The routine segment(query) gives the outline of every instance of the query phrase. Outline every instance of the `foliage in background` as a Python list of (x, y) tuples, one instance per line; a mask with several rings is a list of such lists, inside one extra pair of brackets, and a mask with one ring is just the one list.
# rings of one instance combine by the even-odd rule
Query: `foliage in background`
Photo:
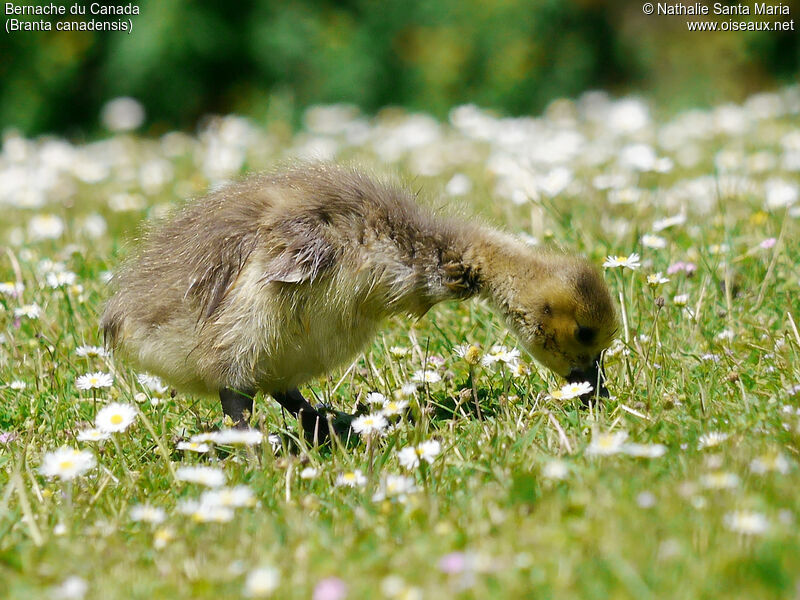
[(623, 92), (634, 88), (655, 93), (668, 108), (743, 98), (745, 94), (793, 77), (800, 67), (798, 32), (688, 33), (684, 18), (646, 17), (638, 3), (574, 0), (484, 2), (479, 0), (351, 0), (342, 2), (251, 0), (236, 1), (139, 0), (133, 33), (15, 33), (0, 37), (0, 126), (12, 125), (29, 134), (46, 131), (74, 133), (95, 127), (99, 107), (112, 96), (131, 95), (143, 101), (155, 132), (171, 127), (192, 128), (203, 114), (233, 112), (294, 118), (301, 108), (314, 103), (351, 102), (370, 112), (393, 103), (443, 116), (452, 105), (469, 102), (515, 114), (535, 114), (555, 97), (568, 97), (594, 87)]

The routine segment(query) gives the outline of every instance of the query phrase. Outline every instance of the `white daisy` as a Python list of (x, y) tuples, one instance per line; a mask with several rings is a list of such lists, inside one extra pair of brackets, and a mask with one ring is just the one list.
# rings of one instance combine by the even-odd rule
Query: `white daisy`
[(23, 381), (19, 380), (15, 380), (10, 382), (9, 381), (8, 388), (13, 390), (18, 391), (24, 390), (27, 386), (27, 384)]
[(68, 447), (63, 447), (51, 452), (46, 453), (39, 469), (40, 472), (47, 477), (57, 477), (63, 480), (70, 480), (82, 474), (95, 466), (96, 462), (93, 454), (87, 451), (78, 450)]
[(74, 285), (77, 278), (77, 276), (74, 272), (68, 271), (62, 271), (60, 272), (51, 272), (46, 274), (46, 282), (49, 287), (55, 289)]
[(588, 382), (572, 382), (574, 383), (569, 383), (558, 390), (551, 392), (550, 396), (555, 399), (564, 400), (582, 396), (591, 392), (595, 388)]
[(641, 508), (645, 508), (645, 509), (654, 507), (657, 502), (656, 496), (651, 492), (647, 491), (643, 491), (638, 494), (636, 498), (637, 505)]
[(454, 347), (453, 350), (455, 354), (471, 365), (476, 365), (481, 359), (481, 350), (476, 344), (462, 344)]
[(460, 196), (469, 193), (472, 188), (472, 182), (469, 177), (462, 173), (456, 173), (448, 182), (445, 187), (445, 192), (452, 196)]
[(101, 358), (107, 356), (107, 352), (104, 348), (99, 346), (86, 345), (82, 345), (77, 348), (75, 352), (77, 356), (81, 357), (90, 358)]
[(130, 510), (130, 519), (136, 522), (145, 522), (153, 524), (161, 524), (166, 518), (166, 513), (163, 508), (151, 506), (146, 504), (132, 506)]
[(197, 436), (191, 437), (192, 441), (210, 441), (216, 444), (227, 445), (244, 445), (249, 446), (261, 444), (264, 437), (262, 432), (255, 429), (221, 429), (221, 430), (204, 434), (202, 440)]
[(647, 284), (651, 287), (656, 287), (663, 284), (668, 283), (670, 280), (667, 278), (662, 276), (662, 272), (657, 272), (652, 274), (647, 275)]
[(380, 433), (385, 429), (388, 424), (387, 420), (381, 413), (373, 413), (375, 414), (362, 415), (354, 419), (351, 423), (351, 427), (355, 433), (362, 434), (367, 434)]
[(510, 365), (511, 369), (511, 375), (516, 378), (524, 377), (528, 375), (530, 371), (528, 365), (521, 361), (520, 361), (515, 364)]
[(366, 485), (367, 479), (359, 469), (356, 470), (339, 474), (335, 482), (335, 486), (358, 487), (362, 487)]
[(434, 462), (435, 458), (440, 454), (441, 448), (440, 442), (436, 440), (429, 440), (421, 443), (416, 447), (416, 451), (420, 458), (430, 464)]
[(159, 377), (145, 373), (137, 374), (137, 381), (146, 389), (155, 394), (161, 395), (168, 391), (168, 388)]
[(717, 340), (724, 341), (731, 341), (735, 338), (735, 333), (729, 329), (725, 329), (715, 336)]
[(409, 470), (417, 468), (420, 463), (420, 459), (415, 447), (409, 446), (398, 451), (398, 460), (401, 466)]
[(61, 584), (50, 589), (50, 597), (54, 600), (83, 600), (88, 590), (88, 583), (82, 577), (72, 575), (66, 578)]
[(656, 232), (661, 231), (667, 228), (684, 224), (687, 218), (685, 214), (679, 214), (672, 217), (669, 217), (654, 221), (652, 226), (652, 230)]
[(687, 305), (689, 301), (689, 294), (680, 294), (673, 297), (673, 302), (676, 306), (683, 307)]
[(40, 214), (32, 217), (28, 222), (28, 233), (31, 239), (35, 241), (50, 239), (55, 239), (61, 236), (64, 231), (64, 222), (60, 217), (50, 214)]
[(119, 403), (111, 403), (98, 412), (95, 419), (95, 424), (98, 429), (108, 432), (123, 432), (132, 424), (136, 417), (137, 411), (132, 405)]
[(747, 511), (735, 511), (725, 514), (723, 521), (730, 530), (747, 535), (760, 535), (766, 533), (769, 528), (769, 523), (767, 519), (763, 514)]
[(415, 482), (413, 478), (400, 475), (388, 474), (382, 480), (379, 488), (372, 498), (374, 502), (382, 501), (388, 498), (396, 498), (399, 502), (404, 502), (408, 494), (415, 493), (417, 489)]
[(44, 258), (38, 262), (37, 269), (40, 273), (45, 275), (49, 272), (61, 272), (66, 270), (66, 266), (65, 263), (58, 261), (54, 261), (48, 258)]
[(705, 474), (700, 478), (700, 482), (703, 487), (710, 489), (731, 489), (736, 488), (739, 484), (739, 477), (734, 473), (719, 471)]
[(167, 544), (173, 540), (175, 536), (175, 530), (169, 527), (161, 527), (156, 530), (153, 535), (154, 540), (153, 544), (156, 549), (163, 549)]
[(145, 116), (145, 111), (143, 105), (136, 99), (131, 97), (123, 96), (110, 100), (104, 104), (101, 110), (101, 120), (104, 126), (111, 131), (127, 131), (136, 129), (144, 122)]
[(305, 467), (300, 473), (299, 475), (301, 479), (307, 480), (316, 478), (319, 474), (319, 469), (312, 467)]
[(247, 576), (244, 587), (244, 595), (249, 597), (260, 598), (269, 596), (277, 589), (280, 579), (280, 573), (275, 567), (269, 566), (262, 566), (251, 571)]
[(200, 453), (204, 453), (210, 451), (210, 445), (205, 443), (194, 441), (182, 441), (177, 444), (177, 449), (180, 450), (191, 451)]
[(437, 372), (430, 370), (426, 369), (416, 371), (412, 376), (412, 381), (418, 383), (436, 383), (441, 381), (441, 376)]
[(489, 352), (482, 357), (481, 362), (484, 366), (490, 366), (498, 362), (512, 366), (518, 362), (520, 354), (519, 350), (515, 349), (510, 350), (506, 347), (501, 345), (494, 345)]
[(542, 468), (542, 476), (548, 479), (557, 480), (563, 480), (569, 475), (569, 466), (564, 460), (554, 459), (547, 462)]
[(387, 400), (386, 396), (381, 393), (377, 392), (371, 392), (366, 395), (365, 401), (369, 404), (384, 404)]
[(587, 455), (603, 456), (615, 454), (623, 451), (624, 443), (628, 435), (626, 431), (619, 431), (617, 432), (594, 432), (589, 446), (586, 451)]
[(80, 227), (81, 231), (88, 237), (94, 239), (102, 237), (107, 232), (107, 224), (104, 218), (98, 214), (94, 213), (86, 216), (83, 220)]
[(750, 470), (757, 474), (764, 474), (768, 472), (775, 472), (785, 474), (789, 471), (790, 463), (783, 454), (777, 452), (762, 455), (753, 459), (750, 464)]
[(76, 387), (80, 390), (98, 389), (101, 388), (110, 387), (113, 383), (113, 379), (110, 374), (102, 372), (96, 372), (94, 373), (90, 373), (80, 376), (76, 380)]
[(701, 435), (698, 441), (698, 449), (702, 449), (717, 446), (729, 438), (730, 434), (717, 432), (709, 432), (709, 433)]
[(417, 468), (422, 460), (430, 464), (434, 462), (441, 450), (441, 444), (436, 440), (428, 440), (416, 446), (408, 446), (398, 451), (398, 460), (401, 466), (410, 470)]
[(396, 393), (403, 396), (407, 396), (412, 395), (416, 393), (418, 389), (418, 384), (414, 382), (406, 382)]
[(23, 305), (14, 309), (14, 314), (15, 318), (25, 317), (29, 319), (38, 319), (41, 314), (41, 307), (36, 303), (30, 303), (32, 304)]
[(652, 234), (646, 234), (641, 237), (641, 242), (643, 246), (654, 249), (661, 249), (666, 248), (667, 244), (667, 240), (663, 237)]
[(666, 452), (667, 449), (665, 445), (661, 444), (645, 444), (627, 443), (622, 447), (622, 452), (631, 456), (646, 458), (657, 458), (663, 456)]
[(256, 500), (251, 489), (245, 485), (239, 485), (229, 488), (224, 487), (203, 492), (200, 498), (200, 503), (215, 506), (222, 506), (231, 508), (251, 506), (255, 505)]
[(387, 417), (402, 415), (404, 411), (409, 405), (408, 401), (404, 400), (388, 400), (384, 402), (381, 412), (381, 414)]
[(638, 269), (640, 266), (640, 258), (637, 253), (633, 253), (627, 257), (623, 256), (608, 256), (606, 260), (603, 264), (603, 267), (608, 268), (614, 268), (618, 267), (627, 268), (634, 270)]
[(90, 428), (80, 431), (77, 435), (77, 440), (80, 441), (93, 442), (102, 441), (110, 438), (110, 433), (97, 428)]
[(25, 288), (24, 284), (20, 282), (5, 281), (0, 283), (0, 295), (9, 296), (7, 297), (15, 298), (20, 297)]
[(223, 485), (226, 480), (225, 474), (221, 469), (205, 466), (185, 466), (176, 469), (176, 478), (181, 481), (201, 484), (210, 487), (218, 487)]
[(195, 500), (186, 500), (179, 503), (177, 507), (178, 512), (190, 516), (194, 521), (202, 523), (215, 522), (228, 522), (232, 520), (234, 516), (234, 512), (231, 508), (223, 506), (206, 504)]

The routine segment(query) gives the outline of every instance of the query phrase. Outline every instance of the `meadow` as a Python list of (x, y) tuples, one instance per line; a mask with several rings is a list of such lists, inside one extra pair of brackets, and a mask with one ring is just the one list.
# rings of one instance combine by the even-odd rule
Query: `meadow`
[[(446, 122), (392, 108), (369, 117), (348, 106), (310, 107), (298, 132), (282, 121), (255, 122), (236, 116), (209, 117), (196, 133), (136, 134), (142, 107), (122, 98), (104, 109), (105, 138), (79, 143), (53, 137), (28, 139), (6, 130), (0, 156), (0, 590), (1, 598), (390, 598), (796, 598), (800, 569), (800, 332), (800, 87), (791, 87), (723, 106), (666, 116), (640, 98), (613, 99), (600, 91), (554, 102), (537, 117), (508, 119), (472, 106), (455, 107)], [(253, 423), (262, 434), (226, 433), (218, 401), (186, 395), (104, 352), (98, 323), (112, 271), (133, 245), (143, 223), (162, 217), (177, 203), (247, 172), (308, 158), (347, 161), (405, 180), (432, 206), (450, 206), (525, 237), (531, 244), (552, 245), (583, 253), (601, 266), (619, 304), (620, 336), (604, 357), (611, 398), (585, 408), (563, 383), (528, 359), (499, 319), (481, 302), (438, 305), (422, 320), (392, 319), (360, 359), (304, 390), (342, 411), (362, 404), (373, 417), (358, 446), (288, 450), (286, 440), (299, 437), (295, 423), (270, 398), (258, 398)]]

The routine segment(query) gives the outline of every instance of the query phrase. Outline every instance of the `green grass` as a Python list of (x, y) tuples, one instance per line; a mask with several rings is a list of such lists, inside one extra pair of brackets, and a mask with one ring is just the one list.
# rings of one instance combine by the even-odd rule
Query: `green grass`
[[(800, 582), (799, 488), (800, 384), (799, 228), (796, 210), (764, 206), (771, 179), (797, 189), (798, 173), (781, 164), (791, 150), (797, 115), (790, 113), (749, 119), (747, 132), (698, 135), (671, 152), (655, 144), (664, 123), (615, 137), (596, 120), (577, 119), (580, 134), (611, 151), (603, 162), (591, 161), (599, 149), (587, 143), (566, 162), (578, 187), (518, 205), (504, 198), (486, 164), (497, 141), (475, 141), (446, 128), (449, 143), (472, 149), (460, 155), (442, 139), (378, 170), (410, 171), (415, 187), (434, 197), (456, 171), (469, 175), (475, 186), (460, 202), (470, 211), (516, 232), (527, 232), (602, 261), (607, 254), (641, 253), (641, 269), (608, 269), (605, 276), (625, 311), (620, 343), (606, 360), (612, 399), (589, 410), (548, 396), (563, 383), (533, 364), (519, 377), (508, 369), (469, 365), (452, 350), (462, 343), (515, 346), (501, 322), (481, 302), (439, 305), (418, 322), (392, 318), (363, 357), (305, 390), (345, 411), (373, 390), (393, 397), (430, 356), (442, 358), (441, 379), (410, 394), (410, 417), (388, 436), (354, 448), (273, 453), (270, 444), (201, 455), (179, 450), (177, 442), (221, 426), (222, 413), (214, 400), (148, 392), (128, 365), (111, 357), (81, 358), (75, 352), (83, 344), (99, 345), (98, 316), (107, 293), (102, 274), (117, 263), (140, 223), (183, 197), (201, 193), (211, 182), (193, 158), (200, 138), (185, 138), (182, 151), (154, 141), (121, 135), (109, 147), (72, 146), (67, 167), (44, 165), (60, 178), (55, 187), (31, 178), (45, 189), (43, 204), (24, 208), (22, 191), (7, 195), (0, 228), (0, 279), (25, 284), (20, 297), (0, 293), (0, 431), (12, 437), (0, 445), (0, 598), (47, 597), (71, 575), (88, 584), (87, 598), (229, 598), (244, 595), (247, 573), (270, 564), (281, 574), (275, 598), (309, 598), (320, 580), (335, 576), (345, 582), (351, 598), (644, 598), (793, 597)], [(174, 480), (178, 464), (218, 465), (231, 485), (247, 484), (258, 502), (223, 523), (201, 523), (177, 511), (179, 501), (200, 496), (201, 486)], [(617, 204), (591, 183), (596, 175), (617, 172), (619, 151), (634, 140), (652, 143), (658, 154), (677, 160), (671, 171), (633, 173), (627, 186), (643, 193), (637, 203)], [(129, 429), (102, 443), (76, 441), (77, 433), (92, 425), (97, 410), (111, 400), (135, 405), (140, 413)], [(98, 465), (69, 484), (38, 473), (45, 453), (64, 445), (92, 451)], [(662, 457), (596, 456), (587, 451), (594, 435), (625, 430), (629, 442), (667, 446)], [(242, 170), (264, 168), (301, 139), (267, 134), (254, 126)], [(443, 449), (433, 463), (407, 473), (398, 463), (398, 449), (434, 438)], [(0, 170), (38, 163), (46, 141), (7, 140)], [(419, 490), (404, 501), (371, 499), (383, 475), (412, 475)], [(298, 434), (269, 398), (257, 399), (255, 420), (262, 431)], [(665, 249), (644, 248), (639, 240), (655, 221), (684, 211), (687, 222), (661, 231)], [(114, 374), (113, 385), (94, 394), (76, 389), (77, 377), (96, 370)], [(48, 286), (44, 259), (63, 263), (81, 288)], [(36, 240), (36, 214), (58, 215), (66, 227), (57, 238)], [(130, 507), (144, 503), (163, 508), (168, 518), (158, 526), (130, 520)], [(679, 261), (696, 263), (694, 276), (677, 273), (653, 290), (645, 279)], [(742, 533), (729, 523), (734, 511), (752, 513), (769, 524), (765, 531)], [(372, 166), (378, 163), (370, 145), (340, 146), (339, 156)], [(372, 476), (362, 489), (334, 486), (337, 475), (356, 468)], [(438, 174), (412, 177), (421, 152), (444, 158)], [(155, 159), (171, 171), (160, 186), (140, 177), (142, 166)], [(90, 236), (82, 223), (88, 214), (102, 214), (108, 229)], [(107, 176), (91, 183), (80, 180), (87, 163), (107, 166)], [(35, 302), (42, 308), (39, 318), (15, 317), (14, 309)], [(700, 437), (713, 431), (729, 435), (720, 444), (701, 448)], [(680, 189), (709, 175), (712, 194)], [(760, 473), (753, 460), (774, 456), (779, 469)], [(691, 167), (676, 159), (688, 145), (700, 155)], [(134, 195), (133, 210), (120, 210), (118, 194)], [(563, 479), (548, 477), (557, 459), (567, 468)], [(320, 472), (313, 480), (298, 475), (309, 465)], [(481, 419), (473, 408), (472, 384), (481, 403)], [(673, 301), (681, 293), (689, 296), (685, 308)], [(389, 351), (394, 345), (409, 350), (401, 357)], [(774, 247), (758, 246), (775, 237)]]

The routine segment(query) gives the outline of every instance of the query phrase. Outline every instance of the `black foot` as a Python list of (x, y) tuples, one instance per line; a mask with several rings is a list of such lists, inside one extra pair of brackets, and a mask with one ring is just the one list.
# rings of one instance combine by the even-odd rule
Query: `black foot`
[(359, 414), (351, 414), (335, 410), (326, 406), (320, 411), (320, 405), (317, 408), (332, 425), (334, 433), (346, 446), (358, 441), (359, 435), (353, 431), (351, 426), (352, 422)]
[(298, 418), (303, 429), (305, 438), (308, 443), (315, 445), (319, 445), (328, 441), (330, 437), (330, 430), (327, 417), (330, 415), (335, 435), (341, 439), (353, 439), (358, 437), (349, 427), (353, 416), (348, 414), (330, 410), (325, 406), (314, 407), (303, 397), (297, 388), (284, 392), (273, 392), (273, 396), (281, 405)]
[(236, 429), (248, 429), (249, 425), (248, 422), (253, 410), (253, 400), (254, 392), (250, 391), (240, 391), (227, 388), (222, 388), (219, 393), (223, 411), (226, 416), (230, 417)]

